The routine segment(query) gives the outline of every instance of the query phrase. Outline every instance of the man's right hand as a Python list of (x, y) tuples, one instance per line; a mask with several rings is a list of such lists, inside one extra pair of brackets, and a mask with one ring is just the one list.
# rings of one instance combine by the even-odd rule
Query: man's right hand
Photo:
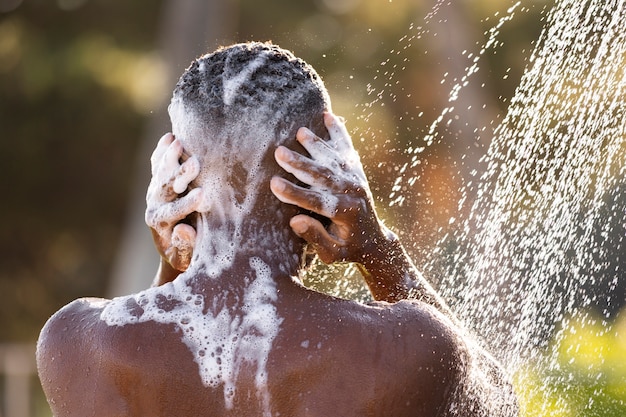
[[(171, 133), (167, 133), (159, 141), (151, 157), (152, 176), (148, 189), (146, 199), (147, 206), (145, 214), (145, 220), (152, 232), (155, 245), (162, 258), (157, 283), (159, 285), (174, 278), (180, 273), (187, 269), (191, 260), (196, 237), (196, 232), (193, 226), (183, 223), (186, 217), (197, 210), (202, 200), (203, 193), (201, 188), (195, 188), (190, 190), (185, 194), (191, 182), (197, 177), (200, 167), (197, 158), (193, 156), (189, 157), (184, 153), (182, 143), (176, 139)], [(186, 160), (181, 163), (181, 158)]]
[(309, 129), (301, 128), (297, 133), (296, 140), (309, 152), (310, 158), (281, 146), (275, 152), (276, 162), (308, 187), (301, 187), (281, 177), (274, 177), (271, 182), (271, 189), (278, 199), (286, 203), (293, 204), (322, 216), (330, 220), (330, 225), (326, 227), (319, 221), (308, 215), (300, 214), (291, 219), (290, 224), (295, 233), (314, 246), (319, 257), (327, 264), (344, 261), (366, 264), (373, 253), (380, 249), (388, 241), (395, 241), (396, 237), (379, 219), (375, 210), (373, 197), (358, 154), (354, 148), (349, 134), (342, 120), (330, 113), (325, 113), (324, 121), (330, 137), (327, 141), (313, 134)]

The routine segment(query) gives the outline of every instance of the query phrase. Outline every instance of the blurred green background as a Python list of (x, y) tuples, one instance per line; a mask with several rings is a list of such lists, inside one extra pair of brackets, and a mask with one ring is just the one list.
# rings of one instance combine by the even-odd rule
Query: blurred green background
[[(407, 201), (402, 207), (389, 205), (392, 186), (409, 148), (422, 146), (421, 139), (448, 103), (448, 95), (486, 41), (489, 32), (514, 2), (491, 0), (460, 0), (449, 3), (423, 0), (223, 0), (219, 1), (167, 0), (0, 0), (0, 275), (0, 345), (0, 370), (9, 375), (18, 351), (29, 353), (45, 320), (67, 302), (82, 296), (109, 296), (119, 290), (121, 248), (135, 248), (127, 236), (136, 222), (148, 177), (148, 158), (153, 145), (170, 128), (163, 110), (178, 76), (193, 58), (222, 44), (250, 40), (271, 40), (314, 65), (330, 90), (335, 112), (346, 117), (384, 219), (402, 235), (418, 266), (458, 212), (459, 189), (489, 143), (489, 135), (504, 113), (541, 30), (548, 0), (527, 1), (500, 30), (495, 48), (486, 51), (461, 100), (468, 103), (441, 132), (440, 140), (423, 151), (411, 188), (400, 190)], [(564, 352), (563, 360), (570, 365), (584, 361), (586, 373), (565, 370), (571, 377), (559, 397), (546, 399), (528, 389), (523, 397), (531, 414), (533, 402), (571, 403), (572, 411), (590, 389), (605, 392), (614, 415), (624, 415), (626, 368), (621, 364), (626, 348), (624, 320), (602, 326), (605, 338), (581, 324), (588, 332), (553, 342), (552, 348)], [(21, 382), (36, 394), (25, 411), (10, 401), (17, 386), (0, 380), (0, 415), (50, 415), (31, 374), (31, 385)], [(548, 378), (541, 366), (524, 370), (518, 377), (521, 386), (530, 387), (536, 379)], [(598, 349), (606, 353), (599, 371), (587, 362)], [(157, 264), (146, 261), (144, 282), (149, 282)], [(151, 243), (146, 232), (142, 251), (151, 251)]]

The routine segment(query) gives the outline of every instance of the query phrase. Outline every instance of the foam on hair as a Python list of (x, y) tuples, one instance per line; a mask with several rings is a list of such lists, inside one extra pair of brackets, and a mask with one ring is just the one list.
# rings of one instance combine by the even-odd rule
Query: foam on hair
[(319, 76), (311, 66), (288, 51), (267, 43), (242, 43), (219, 49), (194, 61), (181, 77), (173, 93), (172, 103), (179, 101), (183, 103), (186, 111), (213, 127), (221, 121), (224, 126), (242, 121), (231, 118), (244, 115), (244, 119), (248, 118), (251, 112), (264, 116), (268, 121), (288, 123), (293, 120), (303, 121), (302, 118), (310, 118), (315, 109), (323, 109), (330, 106), (330, 100)]
[(280, 144), (294, 141), (296, 130), (302, 126), (311, 127), (322, 120), (323, 110), (330, 110), (330, 100), (321, 79), (312, 67), (288, 51), (267, 43), (245, 43), (219, 49), (194, 61), (181, 77), (174, 91), (169, 110), (174, 135), (180, 140), (187, 151), (199, 159), (201, 167), (200, 173), (192, 185), (201, 185), (204, 190), (204, 200), (198, 212), (210, 213), (206, 224), (198, 224), (198, 231), (210, 232), (210, 238), (198, 234), (196, 252), (200, 255), (210, 252), (215, 262), (209, 263), (204, 259), (204, 274), (216, 275), (229, 266), (235, 251), (243, 245), (243, 228), (254, 226), (254, 216), (250, 215), (257, 202), (260, 193), (269, 193), (269, 178), (280, 170), (272, 156), (275, 148)]
[[(210, 155), (214, 147), (221, 144), (223, 148), (237, 152), (237, 156), (251, 147), (261, 146), (266, 149), (270, 144), (275, 146), (291, 139), (298, 127), (311, 125), (324, 109), (330, 110), (330, 100), (320, 77), (312, 67), (288, 51), (267, 43), (242, 43), (219, 49), (194, 61), (181, 77), (174, 91), (169, 110), (174, 133), (191, 152), (201, 155)], [(232, 141), (243, 142), (233, 147)]]

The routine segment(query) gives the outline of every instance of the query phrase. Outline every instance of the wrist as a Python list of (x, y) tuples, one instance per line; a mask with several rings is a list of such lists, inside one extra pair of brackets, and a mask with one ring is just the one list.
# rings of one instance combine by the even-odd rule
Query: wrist
[(368, 242), (364, 249), (362, 260), (358, 265), (360, 271), (373, 296), (377, 300), (392, 302), (407, 298), (410, 286), (407, 280), (407, 273), (412, 269), (412, 265), (399, 240), (398, 236), (381, 223), (379, 231)]
[(374, 234), (372, 238), (364, 245), (361, 263), (367, 268), (385, 267), (391, 264), (396, 264), (398, 257), (402, 257), (404, 251), (400, 243), (398, 236), (388, 228), (384, 224), (380, 223), (380, 228), (378, 233)]

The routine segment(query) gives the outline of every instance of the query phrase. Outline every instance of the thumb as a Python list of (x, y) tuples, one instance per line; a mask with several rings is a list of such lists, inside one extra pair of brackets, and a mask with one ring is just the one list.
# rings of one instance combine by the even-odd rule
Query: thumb
[(337, 239), (330, 235), (321, 223), (317, 220), (305, 215), (296, 215), (290, 221), (290, 225), (293, 231), (313, 247), (319, 257), (324, 263), (329, 264), (344, 260), (345, 245), (343, 241)]
[(179, 224), (174, 227), (172, 235), (171, 246), (168, 256), (168, 260), (174, 268), (180, 271), (185, 271), (188, 267), (191, 261), (195, 245), (196, 233), (195, 229), (191, 226), (186, 224)]

